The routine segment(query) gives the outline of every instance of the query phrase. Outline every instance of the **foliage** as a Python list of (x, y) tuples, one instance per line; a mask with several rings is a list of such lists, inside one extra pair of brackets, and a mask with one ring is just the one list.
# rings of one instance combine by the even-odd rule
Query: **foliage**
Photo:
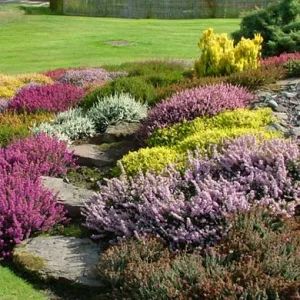
[(232, 111), (226, 111), (215, 116), (211, 117), (201, 117), (191, 121), (186, 121), (182, 123), (173, 125), (172, 127), (159, 129), (154, 132), (147, 141), (148, 146), (169, 146), (176, 145), (190, 136), (197, 134), (206, 134), (207, 131), (213, 132), (215, 130), (220, 130), (244, 128), (261, 129), (275, 121), (271, 109), (265, 109), (252, 110), (244, 109), (239, 109)]
[(30, 112), (41, 111), (57, 112), (64, 111), (76, 105), (84, 96), (84, 92), (81, 88), (70, 85), (57, 83), (52, 85), (38, 86), (30, 86), (26, 88), (20, 90), (16, 96), (10, 101), (9, 108), (13, 110)]
[(2, 74), (0, 74), (0, 98), (9, 98), (13, 97), (20, 88), (28, 84), (33, 83), (44, 84), (48, 84), (52, 83), (52, 79), (48, 77), (40, 74), (36, 74), (34, 73), (32, 74), (24, 74), (15, 76), (11, 76)]
[(283, 66), (267, 65), (254, 70), (246, 70), (248, 71), (234, 73), (226, 78), (226, 82), (233, 84), (242, 86), (250, 90), (254, 91), (266, 85), (275, 83), (282, 78), (286, 77), (287, 73)]
[(150, 171), (161, 172), (168, 164), (172, 164), (178, 168), (184, 167), (188, 155), (187, 151), (197, 150), (201, 153), (211, 154), (212, 145), (221, 146), (225, 139), (230, 139), (247, 134), (252, 134), (256, 136), (262, 136), (266, 139), (282, 136), (279, 132), (266, 130), (266, 127), (276, 121), (273, 117), (271, 109), (260, 109), (255, 111), (239, 109), (239, 110), (230, 111), (221, 113), (213, 117), (202, 117), (188, 122), (186, 121), (180, 124), (176, 124), (171, 127), (156, 130), (147, 140), (147, 144), (152, 147), (132, 152), (124, 156), (120, 161), (118, 171), (122, 170), (129, 175), (133, 175), (141, 171), (143, 172)]
[(33, 233), (37, 231), (45, 231), (51, 228), (55, 224), (64, 220), (64, 211), (62, 206), (57, 203), (57, 198), (48, 191), (45, 191), (40, 184), (39, 177), (43, 175), (54, 176), (65, 174), (68, 168), (74, 166), (73, 154), (67, 150), (65, 144), (56, 140), (43, 135), (37, 136), (18, 141), (5, 148), (0, 148), (0, 170), (1, 174), (0, 183), (0, 256), (5, 257), (10, 255), (12, 247), (28, 237)]
[(111, 286), (115, 299), (181, 299), (203, 299), (207, 300), (222, 299), (296, 299), (299, 291), (300, 268), (300, 262), (298, 254), (300, 249), (299, 224), (294, 220), (286, 220), (273, 216), (266, 210), (254, 209), (247, 213), (236, 215), (231, 220), (232, 226), (228, 234), (218, 246), (211, 249), (202, 255), (196, 252), (192, 253), (172, 253), (161, 240), (147, 237), (141, 240), (132, 239), (124, 241), (111, 247), (102, 254), (98, 266), (99, 276)]
[(247, 38), (252, 38), (255, 34), (260, 33), (264, 39), (263, 48), (263, 56), (269, 56), (278, 55), (285, 52), (293, 52), (300, 51), (299, 34), (299, 26), (300, 4), (299, 0), (281, 0), (281, 1), (264, 9), (254, 11), (244, 17), (241, 23), (240, 30), (235, 32), (233, 36), (236, 42), (243, 36)]
[(185, 155), (176, 150), (169, 147), (158, 146), (151, 148), (142, 148), (138, 151), (128, 153), (120, 160), (119, 164), (119, 168), (118, 172), (122, 171), (129, 175), (137, 174), (137, 173), (141, 172), (145, 173), (150, 170), (155, 172), (159, 172), (163, 170), (167, 166), (171, 164), (179, 166), (184, 162)]
[(300, 77), (300, 60), (296, 60), (294, 61), (290, 61), (284, 65), (287, 70), (289, 78), (290, 77)]
[(66, 70), (62, 76), (58, 79), (60, 83), (76, 85), (80, 87), (84, 87), (88, 85), (95, 84), (102, 85), (106, 82), (111, 80), (122, 75), (124, 75), (124, 73), (120, 72), (109, 72), (103, 69), (99, 68), (92, 68), (88, 69)]
[(6, 112), (1, 114), (0, 115), (0, 146), (6, 146), (10, 142), (16, 139), (20, 138), (25, 137), (30, 134), (30, 128), (35, 125), (53, 119), (53, 114), (49, 113), (40, 113), (32, 114), (24, 113), (18, 114), (11, 112)]
[(275, 65), (277, 66), (285, 64), (289, 62), (289, 61), (298, 60), (300, 59), (300, 52), (295, 52), (297, 53), (283, 53), (277, 56), (273, 56), (265, 58), (261, 61), (261, 64), (264, 66)]
[(129, 77), (118, 78), (105, 86), (97, 89), (85, 97), (85, 99), (82, 105), (85, 109), (89, 108), (96, 102), (104, 97), (122, 93), (128, 93), (137, 100), (151, 105), (162, 99), (158, 94), (158, 90), (160, 89), (176, 83), (183, 79), (183, 75), (185, 68), (182, 64), (164, 61), (145, 61), (147, 62), (131, 63), (127, 63), (117, 67), (106, 67), (112, 71), (121, 70), (127, 73)]
[(284, 140), (259, 141), (250, 136), (246, 136), (229, 142), (210, 158), (197, 155), (190, 158), (189, 166), (182, 174), (172, 169), (166, 170), (164, 175), (156, 175), (151, 173), (139, 174), (132, 178), (124, 175), (120, 178), (113, 178), (100, 187), (100, 193), (86, 202), (83, 213), (86, 217), (86, 226), (96, 232), (95, 237), (105, 237), (112, 239), (127, 237), (141, 237), (146, 234), (151, 234), (162, 237), (172, 248), (191, 247), (205, 247), (211, 245), (220, 240), (226, 232), (227, 224), (226, 219), (228, 214), (247, 210), (254, 205), (265, 205), (271, 208), (274, 212), (290, 216), (294, 214), (299, 195), (299, 186), (294, 177), (294, 171), (290, 171), (291, 165), (298, 171), (299, 150), (297, 144)]
[(61, 140), (70, 141), (81, 139), (87, 137), (91, 137), (95, 135), (96, 131), (94, 123), (91, 119), (86, 116), (80, 108), (75, 108), (69, 110), (65, 112), (59, 113), (52, 122), (45, 122), (40, 124), (31, 129), (34, 134), (43, 132), (50, 136), (54, 136)]
[(43, 73), (45, 76), (50, 77), (53, 81), (57, 81), (58, 80), (66, 73), (68, 69), (64, 68), (57, 68), (59, 69), (50, 70)]
[(195, 64), (195, 69), (198, 76), (214, 76), (227, 75), (235, 72), (239, 72), (251, 69), (257, 69), (259, 66), (259, 62), (261, 49), (261, 45), (263, 40), (259, 34), (255, 35), (253, 40), (243, 38), (234, 46), (234, 41), (228, 38), (227, 34), (215, 34), (212, 28), (204, 31), (198, 45), (201, 51), (201, 57)]
[(191, 120), (201, 116), (211, 116), (226, 110), (232, 110), (232, 109), (245, 107), (253, 99), (253, 95), (243, 88), (242, 88), (228, 84), (220, 84), (209, 86), (196, 88), (183, 91), (174, 95), (165, 101), (156, 105), (149, 113), (143, 124), (141, 131), (141, 136), (148, 136), (156, 129), (166, 127), (185, 120)]
[(97, 130), (101, 132), (105, 130), (108, 125), (115, 124), (120, 121), (124, 121), (135, 122), (140, 120), (146, 117), (147, 113), (147, 106), (143, 104), (138, 102), (128, 94), (118, 94), (120, 95), (110, 96), (98, 101), (87, 113), (87, 117), (94, 123)]

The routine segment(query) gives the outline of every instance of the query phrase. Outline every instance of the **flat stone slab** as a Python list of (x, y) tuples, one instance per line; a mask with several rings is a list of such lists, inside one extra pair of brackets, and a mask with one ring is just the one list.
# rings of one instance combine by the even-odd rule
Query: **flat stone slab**
[(135, 138), (136, 133), (137, 133), (140, 126), (140, 123), (133, 123), (123, 122), (112, 126), (108, 126), (104, 134), (103, 135), (103, 142), (109, 143), (110, 142), (116, 142), (124, 140), (134, 140)]
[(66, 282), (72, 284), (76, 284), (87, 287), (99, 287), (103, 286), (97, 272), (97, 266), (99, 258), (99, 247), (89, 239), (81, 239), (73, 237), (53, 236), (40, 236), (25, 241), (16, 247), (13, 253), (13, 260), (19, 267), (36, 275), (43, 280), (57, 280)]
[(64, 182), (63, 178), (57, 178), (49, 177), (43, 176), (45, 177), (41, 177), (42, 185), (47, 189), (56, 194), (58, 194), (59, 202), (63, 204), (67, 211), (70, 217), (77, 218), (81, 216), (81, 208), (84, 202), (93, 196), (94, 192), (89, 190), (77, 187), (71, 184)]
[(101, 168), (113, 166), (121, 157), (129, 152), (129, 151), (134, 149), (134, 143), (129, 141), (124, 142), (115, 143), (107, 144), (103, 144), (99, 145), (93, 144), (89, 144), (75, 145), (71, 146), (71, 150), (73, 150), (75, 156), (78, 160), (78, 164), (84, 166), (92, 167), (93, 166)]

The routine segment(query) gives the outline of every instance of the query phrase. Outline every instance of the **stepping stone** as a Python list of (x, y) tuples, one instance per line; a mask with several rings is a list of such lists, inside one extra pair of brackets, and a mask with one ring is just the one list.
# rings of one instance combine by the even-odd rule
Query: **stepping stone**
[(127, 123), (123, 122), (112, 126), (108, 126), (108, 127), (103, 135), (103, 141), (107, 143), (116, 142), (124, 140), (134, 140), (137, 132), (140, 126), (140, 123)]
[(94, 192), (86, 189), (80, 188), (68, 183), (64, 182), (64, 180), (60, 178), (45, 177), (41, 177), (42, 184), (45, 188), (49, 190), (55, 194), (58, 194), (59, 202), (63, 204), (67, 211), (69, 216), (73, 218), (79, 218), (81, 215), (81, 208), (84, 202), (94, 195)]
[(70, 148), (74, 151), (75, 156), (78, 160), (78, 164), (82, 166), (86, 166), (91, 167), (93, 166), (101, 168), (110, 167), (114, 165), (121, 157), (129, 152), (129, 151), (134, 149), (135, 143), (132, 141), (128, 141), (124, 142), (114, 143), (97, 145), (95, 144), (89, 144), (75, 145)]
[(14, 249), (13, 256), (13, 261), (24, 270), (33, 273), (43, 280), (55, 280), (64, 281), (71, 284), (77, 284), (86, 287), (99, 287), (103, 286), (97, 272), (97, 266), (99, 258), (100, 247), (89, 239), (81, 239), (73, 237), (53, 236), (39, 236), (25, 241)]

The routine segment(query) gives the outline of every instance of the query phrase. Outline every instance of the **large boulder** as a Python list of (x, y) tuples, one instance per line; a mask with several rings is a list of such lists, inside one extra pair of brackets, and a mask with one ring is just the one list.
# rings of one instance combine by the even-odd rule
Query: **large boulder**
[(101, 287), (102, 285), (97, 273), (97, 265), (99, 258), (99, 247), (89, 239), (81, 239), (73, 237), (53, 236), (39, 236), (28, 240), (17, 246), (13, 253), (13, 261), (21, 268), (36, 275), (43, 280), (57, 280), (72, 284), (76, 284), (87, 287)]

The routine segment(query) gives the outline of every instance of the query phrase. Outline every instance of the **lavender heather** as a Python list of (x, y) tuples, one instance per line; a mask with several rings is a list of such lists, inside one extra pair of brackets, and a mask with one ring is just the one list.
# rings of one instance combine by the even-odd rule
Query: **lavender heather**
[(141, 128), (141, 136), (148, 137), (156, 128), (162, 128), (187, 120), (191, 120), (201, 116), (211, 116), (226, 110), (231, 110), (237, 108), (242, 108), (248, 105), (254, 96), (245, 89), (243, 88), (228, 84), (218, 84), (209, 86), (196, 88), (177, 93), (170, 98), (158, 104), (150, 111)]
[(300, 190), (287, 167), (292, 163), (296, 163), (299, 157), (299, 151), (296, 145), (289, 141), (278, 140), (259, 142), (252, 136), (237, 139), (227, 144), (211, 158), (195, 155), (191, 156), (189, 166), (183, 175), (173, 169), (167, 169), (164, 175), (140, 174), (133, 178), (125, 176), (109, 180), (100, 188), (101, 192), (86, 203), (83, 210), (87, 227), (97, 232), (95, 237), (120, 238), (153, 234), (164, 238), (172, 248), (190, 247), (202, 247), (213, 244), (225, 235), (227, 227), (226, 219), (229, 214), (247, 210), (253, 205), (261, 204), (269, 206), (278, 213), (283, 213), (289, 216), (293, 213)]
[(70, 70), (66, 71), (64, 75), (59, 79), (59, 82), (66, 84), (72, 84), (78, 86), (83, 87), (90, 84), (102, 84), (117, 77), (126, 74), (122, 72), (109, 72), (104, 69), (98, 68), (92, 68), (90, 69), (86, 69)]

